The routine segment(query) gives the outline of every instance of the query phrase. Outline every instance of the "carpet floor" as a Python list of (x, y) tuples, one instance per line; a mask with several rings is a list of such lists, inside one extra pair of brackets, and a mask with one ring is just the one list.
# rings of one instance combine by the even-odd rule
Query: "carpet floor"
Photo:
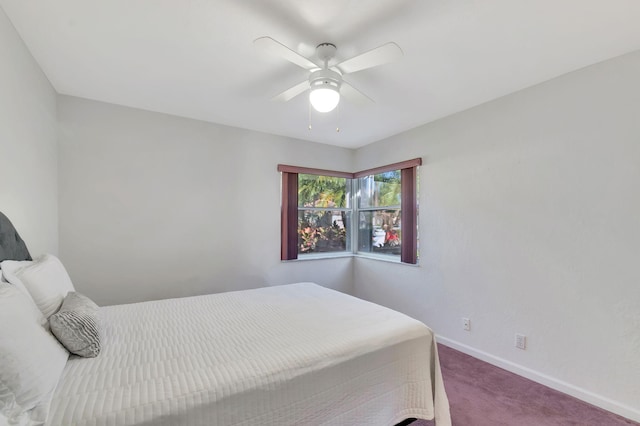
[[(453, 426), (616, 426), (627, 425), (640, 426), (640, 423), (629, 420), (560, 392), (554, 390), (445, 346), (438, 345), (439, 354), (444, 382), (450, 405)], [(433, 426), (433, 421), (416, 420), (410, 426)]]

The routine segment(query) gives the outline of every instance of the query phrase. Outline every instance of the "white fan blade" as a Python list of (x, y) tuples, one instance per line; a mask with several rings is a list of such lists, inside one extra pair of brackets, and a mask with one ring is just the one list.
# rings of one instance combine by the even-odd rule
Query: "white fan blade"
[(362, 70), (399, 60), (403, 56), (403, 52), (399, 46), (393, 42), (389, 42), (379, 47), (361, 54), (335, 65), (343, 74), (356, 72)]
[(309, 89), (310, 85), (308, 80), (306, 80), (296, 85), (273, 97), (272, 100), (285, 102), (290, 100)]
[(340, 94), (346, 99), (351, 102), (359, 106), (369, 105), (367, 104), (375, 103), (373, 100), (345, 81), (343, 80), (340, 90)]
[(264, 36), (254, 40), (254, 45), (259, 48), (269, 53), (283, 58), (307, 70), (321, 68), (310, 60), (308, 59), (268, 36)]

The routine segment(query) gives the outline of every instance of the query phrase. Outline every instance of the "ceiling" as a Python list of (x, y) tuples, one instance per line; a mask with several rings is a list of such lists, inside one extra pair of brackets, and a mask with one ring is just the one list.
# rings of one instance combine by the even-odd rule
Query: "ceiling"
[[(351, 148), (358, 147), (597, 62), (640, 49), (640, 1), (634, 0), (253, 0), (55, 0), (0, 0), (1, 5), (58, 93)], [(319, 42), (336, 43), (338, 61), (392, 41), (402, 48), (405, 56), (398, 62), (347, 75), (344, 79), (376, 101), (371, 106), (355, 106), (343, 100), (337, 113), (311, 113), (312, 130), (308, 130), (309, 118), (308, 97), (304, 94), (284, 104), (269, 99), (307, 77), (306, 70), (254, 48), (252, 41), (260, 36), (270, 36), (303, 55), (312, 57)]]

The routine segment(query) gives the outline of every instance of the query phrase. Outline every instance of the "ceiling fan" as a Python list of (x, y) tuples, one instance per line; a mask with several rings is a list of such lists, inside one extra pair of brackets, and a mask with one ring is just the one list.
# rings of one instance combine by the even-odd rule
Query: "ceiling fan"
[(265, 36), (254, 40), (254, 45), (258, 48), (287, 60), (309, 71), (309, 78), (275, 96), (272, 100), (283, 101), (288, 101), (308, 90), (310, 103), (319, 112), (330, 112), (338, 105), (341, 95), (351, 102), (359, 105), (374, 102), (371, 98), (361, 92), (343, 79), (343, 75), (371, 68), (398, 60), (403, 56), (403, 52), (397, 44), (390, 42), (371, 50), (335, 64), (329, 64), (335, 56), (337, 48), (333, 43), (321, 43), (316, 48), (316, 53), (321, 65), (303, 56), (270, 37)]

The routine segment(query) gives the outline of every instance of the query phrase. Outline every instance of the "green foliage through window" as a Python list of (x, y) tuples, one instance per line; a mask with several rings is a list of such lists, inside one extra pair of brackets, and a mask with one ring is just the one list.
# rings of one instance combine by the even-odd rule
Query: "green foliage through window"
[(401, 252), (401, 176), (401, 170), (394, 170), (373, 175), (365, 176), (358, 179), (359, 196), (358, 201), (358, 252), (375, 253), (387, 255), (400, 256)]
[(347, 186), (351, 180), (344, 178), (304, 174), (300, 174), (298, 180), (298, 207), (305, 207), (340, 208), (348, 207), (348, 201), (347, 196), (348, 190)]
[(344, 178), (304, 174), (299, 174), (298, 179), (298, 252), (302, 254), (309, 253), (336, 252), (343, 252), (351, 249), (348, 245), (348, 230), (351, 212), (344, 210), (335, 210), (349, 207), (349, 199), (351, 180)]

